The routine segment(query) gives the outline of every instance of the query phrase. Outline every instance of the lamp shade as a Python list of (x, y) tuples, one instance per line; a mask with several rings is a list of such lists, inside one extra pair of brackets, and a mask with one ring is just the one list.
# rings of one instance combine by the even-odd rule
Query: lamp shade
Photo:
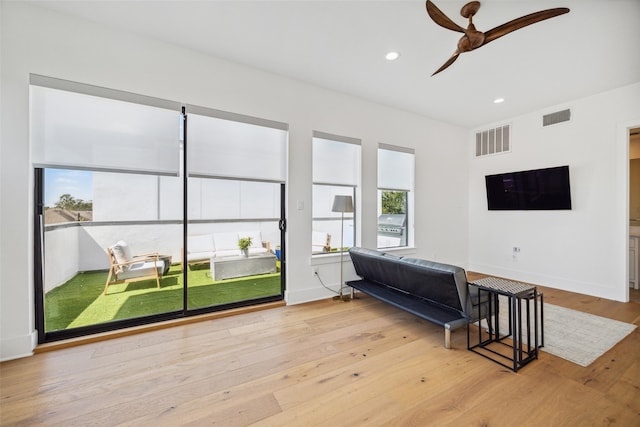
[(332, 212), (343, 212), (341, 213), (349, 212), (353, 212), (353, 203), (352, 196), (336, 195), (333, 203)]

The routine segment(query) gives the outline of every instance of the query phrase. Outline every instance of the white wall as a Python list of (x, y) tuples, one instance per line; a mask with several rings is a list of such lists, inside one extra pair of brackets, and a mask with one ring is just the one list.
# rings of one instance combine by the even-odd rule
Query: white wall
[[(288, 226), (287, 303), (295, 303), (331, 295), (313, 278), (310, 258), (311, 234), (311, 138), (314, 130), (362, 139), (362, 184), (359, 210), (362, 245), (374, 248), (376, 244), (377, 147), (379, 142), (414, 148), (416, 156), (416, 220), (415, 229), (416, 255), (462, 265), (466, 264), (467, 254), (467, 131), (459, 128), (214, 58), (174, 46), (61, 15), (22, 2), (0, 2), (2, 67), (1, 72), (1, 199), (0, 290), (1, 294), (0, 359), (4, 360), (29, 354), (35, 344), (32, 265), (33, 179), (29, 151), (28, 94), (29, 72), (289, 123)], [(338, 281), (337, 257), (328, 256), (323, 259), (320, 269), (326, 283), (336, 286)], [(297, 209), (300, 200), (304, 209)]]
[[(625, 172), (628, 168), (627, 145), (624, 130), (633, 123), (640, 123), (640, 83), (514, 118), (508, 121), (512, 126), (512, 153), (469, 160), (469, 269), (586, 294), (624, 301), (628, 298), (627, 279), (627, 223), (628, 211), (626, 207), (628, 180)], [(569, 211), (527, 211), (515, 212), (487, 211), (484, 175), (554, 166), (569, 165), (573, 209)], [(571, 107), (571, 121), (542, 128), (542, 115)], [(522, 250), (514, 259), (512, 250), (515, 245)]]

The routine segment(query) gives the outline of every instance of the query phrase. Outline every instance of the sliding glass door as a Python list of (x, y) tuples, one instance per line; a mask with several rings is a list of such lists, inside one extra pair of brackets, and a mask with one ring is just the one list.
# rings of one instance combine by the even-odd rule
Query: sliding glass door
[[(40, 342), (48, 341), (254, 303), (282, 299), (284, 290), (284, 193), (286, 125), (147, 97), (133, 94), (33, 75), (31, 81), (31, 109), (32, 157), (35, 174), (35, 237), (34, 242), (37, 324)], [(247, 241), (247, 251), (240, 248)]]
[(241, 304), (251, 300), (260, 301), (281, 297), (283, 257), (280, 224), (283, 216), (281, 188), (284, 184), (287, 135), (285, 124), (198, 107), (187, 106), (187, 143), (188, 161), (187, 256), (188, 310), (212, 306)]

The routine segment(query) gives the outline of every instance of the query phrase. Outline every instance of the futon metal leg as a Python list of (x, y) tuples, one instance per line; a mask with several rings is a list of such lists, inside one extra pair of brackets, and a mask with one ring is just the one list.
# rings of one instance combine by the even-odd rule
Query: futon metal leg
[(445, 341), (444, 346), (446, 349), (450, 349), (451, 347), (451, 330), (446, 328), (445, 329)]

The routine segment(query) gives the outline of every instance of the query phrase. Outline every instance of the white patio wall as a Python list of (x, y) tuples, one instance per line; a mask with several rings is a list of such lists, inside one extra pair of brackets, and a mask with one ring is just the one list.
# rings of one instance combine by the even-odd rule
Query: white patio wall
[(80, 254), (81, 252), (79, 235), (81, 231), (80, 227), (74, 226), (65, 226), (49, 231), (45, 233), (45, 263), (44, 267), (45, 287), (45, 293), (75, 276), (80, 269)]
[[(107, 270), (110, 264), (105, 249), (120, 240), (125, 240), (131, 248), (134, 255), (155, 252), (172, 256), (172, 263), (180, 263), (181, 256), (183, 224), (161, 224), (107, 225), (96, 223), (75, 223), (69, 226), (58, 227), (45, 232), (45, 293), (61, 285), (79, 272), (99, 270)], [(243, 222), (241, 223), (191, 224), (189, 235), (195, 235), (228, 232), (260, 231), (264, 242), (270, 242), (273, 248), (281, 243), (277, 222)]]
[[(160, 219), (159, 206), (159, 176), (113, 173), (93, 172), (93, 221), (121, 221), (154, 220)], [(182, 207), (180, 202), (177, 212), (178, 216), (164, 219), (180, 219)], [(172, 207), (167, 202), (167, 208)], [(180, 200), (178, 193), (176, 200)]]
[[(174, 177), (129, 174), (93, 172), (93, 221), (175, 220), (181, 220), (183, 216), (182, 199), (182, 178)], [(188, 215), (191, 220), (274, 218), (280, 218), (280, 184), (256, 182), (189, 178), (189, 210)]]
[[(182, 178), (174, 177), (106, 172), (93, 172), (93, 221), (86, 223), (73, 223), (62, 226), (49, 227), (45, 234), (45, 293), (64, 283), (79, 272), (109, 269), (109, 263), (105, 249), (122, 239), (129, 244), (134, 254), (156, 252), (172, 256), (172, 263), (179, 263), (181, 255), (183, 224), (117, 224), (118, 221), (138, 221), (179, 220), (183, 217), (182, 200)], [(280, 184), (257, 183), (223, 180), (189, 179), (189, 217), (196, 220), (264, 218), (278, 218), (280, 214)], [(189, 225), (189, 235), (211, 234), (225, 232), (260, 231), (265, 242), (269, 242), (273, 249), (281, 244), (277, 221), (244, 221), (242, 222), (198, 223)], [(332, 225), (331, 232), (339, 233), (339, 223)]]

